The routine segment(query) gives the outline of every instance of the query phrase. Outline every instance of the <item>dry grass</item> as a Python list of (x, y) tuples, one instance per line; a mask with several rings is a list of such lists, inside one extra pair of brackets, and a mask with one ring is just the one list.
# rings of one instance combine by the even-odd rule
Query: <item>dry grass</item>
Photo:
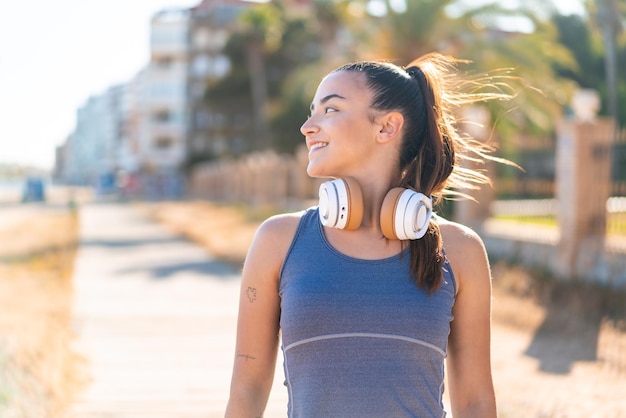
[(62, 417), (80, 381), (78, 364), (80, 360), (71, 350), (72, 331), (71, 326), (72, 287), (71, 278), (78, 237), (78, 214), (64, 210), (52, 211), (43, 208), (0, 226), (0, 304), (2, 311), (0, 318), (0, 416), (5, 418), (32, 417)]

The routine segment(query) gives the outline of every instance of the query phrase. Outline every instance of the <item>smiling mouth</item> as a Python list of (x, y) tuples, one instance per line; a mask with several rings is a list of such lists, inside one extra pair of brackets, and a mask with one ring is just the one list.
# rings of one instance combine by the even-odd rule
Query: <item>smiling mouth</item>
[(310, 151), (312, 151), (321, 148), (327, 147), (328, 143), (325, 143), (319, 142), (312, 145), (311, 144)]

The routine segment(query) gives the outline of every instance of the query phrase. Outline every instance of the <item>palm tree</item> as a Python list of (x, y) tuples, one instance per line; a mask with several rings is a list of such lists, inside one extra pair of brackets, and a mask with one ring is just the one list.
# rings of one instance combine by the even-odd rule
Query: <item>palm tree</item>
[(282, 39), (283, 21), (279, 7), (274, 3), (269, 3), (252, 8), (243, 14), (241, 20), (243, 28), (243, 34), (247, 44), (246, 53), (251, 89), (251, 94), (253, 109), (253, 120), (255, 140), (253, 145), (257, 149), (266, 149), (269, 143), (269, 135), (267, 110), (268, 92), (265, 58), (268, 53), (278, 48)]
[[(370, 35), (369, 50), (363, 53), (405, 64), (425, 53), (437, 51), (470, 61), (470, 68), (473, 73), (486, 74), (502, 68), (498, 75), (505, 78), (517, 96), (515, 101), (516, 109), (506, 109), (507, 117), (502, 118), (494, 114), (500, 121), (498, 127), (500, 135), (506, 138), (521, 125), (526, 129), (548, 132), (552, 131), (554, 117), (567, 102), (567, 95), (561, 92), (573, 90), (573, 83), (558, 82), (553, 69), (553, 63), (558, 62), (563, 67), (575, 66), (569, 50), (558, 44), (556, 29), (547, 19), (546, 2), (541, 0), (542, 7), (537, 9), (528, 0), (523, 8), (507, 9), (495, 3), (477, 6), (473, 3), (456, 0), (405, 0), (404, 7), (397, 8), (398, 1), (385, 0), (387, 10), (381, 17), (371, 17), (372, 23), (364, 26)], [(500, 107), (492, 111), (501, 115), (504, 110)], [(539, 16), (534, 10), (544, 10)]]
[(605, 48), (605, 64), (606, 78), (608, 90), (608, 107), (610, 116), (617, 120), (619, 115), (618, 106), (618, 83), (617, 76), (618, 72), (617, 47), (617, 39), (623, 30), (622, 15), (615, 0), (597, 0), (588, 5), (595, 17), (596, 23), (601, 34)]

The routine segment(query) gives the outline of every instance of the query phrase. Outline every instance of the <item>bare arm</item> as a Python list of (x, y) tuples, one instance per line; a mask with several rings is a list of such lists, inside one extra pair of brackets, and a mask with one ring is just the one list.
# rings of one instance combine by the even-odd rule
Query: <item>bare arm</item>
[(491, 278), (488, 260), (482, 241), (473, 231), (455, 224), (450, 224), (442, 229), (446, 251), (456, 277), (458, 289), (453, 311), (454, 317), (449, 338), (447, 366), (448, 370), (448, 381), (453, 415), (457, 418), (479, 417), (484, 418), (496, 417), (496, 404), (491, 372), (490, 345), (491, 313)]
[(280, 302), (278, 291), (279, 271), (297, 225), (297, 218), (284, 216), (269, 219), (260, 226), (247, 255), (242, 274), (235, 355), (229, 402), (227, 406), (226, 417), (261, 417), (265, 409), (273, 381), (276, 363), (279, 335)]

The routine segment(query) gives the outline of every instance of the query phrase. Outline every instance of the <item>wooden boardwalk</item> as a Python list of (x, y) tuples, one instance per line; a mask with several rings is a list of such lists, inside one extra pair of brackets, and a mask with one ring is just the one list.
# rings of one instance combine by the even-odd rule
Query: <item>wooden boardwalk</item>
[[(89, 383), (72, 409), (71, 416), (78, 418), (170, 418), (223, 417), (228, 394), (233, 355), (240, 275), (238, 271), (214, 259), (201, 248), (171, 234), (161, 226), (148, 220), (130, 206), (114, 204), (86, 205), (81, 210), (81, 245), (75, 269), (75, 288), (74, 325), (77, 336), (77, 351), (84, 356)], [(265, 417), (286, 417), (286, 391), (282, 385), (282, 371), (278, 370), (275, 386)]]

